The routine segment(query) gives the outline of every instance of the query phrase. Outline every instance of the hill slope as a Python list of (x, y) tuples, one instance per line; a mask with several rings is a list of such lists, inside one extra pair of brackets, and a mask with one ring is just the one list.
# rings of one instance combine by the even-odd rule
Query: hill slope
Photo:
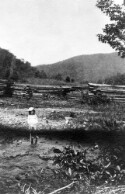
[(95, 82), (99, 80), (99, 79), (103, 79), (109, 77), (118, 73), (125, 73), (125, 59), (120, 58), (117, 54), (118, 53), (112, 53), (108, 54), (101, 54), (85, 55), (77, 56), (63, 61), (48, 65), (41, 65), (37, 66), (38, 70), (43, 70), (46, 72), (47, 76), (51, 77), (57, 75), (58, 73), (62, 75), (63, 79), (65, 79), (67, 75), (68, 76), (78, 81), (88, 81)]
[(14, 80), (15, 81), (22, 81), (28, 79), (26, 78), (42, 77), (43, 73), (39, 72), (36, 68), (31, 66), (31, 64), (27, 61), (22, 60), (16, 57), (14, 54), (7, 50), (2, 48), (0, 48), (0, 79), (10, 79), (10, 78)]

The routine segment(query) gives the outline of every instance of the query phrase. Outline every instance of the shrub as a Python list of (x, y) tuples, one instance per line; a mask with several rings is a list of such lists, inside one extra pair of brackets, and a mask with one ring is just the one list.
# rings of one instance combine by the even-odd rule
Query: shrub
[(70, 77), (68, 75), (66, 78), (66, 82), (70, 82)]

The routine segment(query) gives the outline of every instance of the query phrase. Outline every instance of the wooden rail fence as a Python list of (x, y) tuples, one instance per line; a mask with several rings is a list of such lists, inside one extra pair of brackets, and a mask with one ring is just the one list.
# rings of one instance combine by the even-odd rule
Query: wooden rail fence
[[(56, 95), (62, 95), (69, 94), (68, 97), (75, 98), (80, 98), (85, 91), (91, 96), (95, 95), (98, 93), (102, 93), (100, 94), (105, 95), (109, 98), (115, 101), (125, 103), (125, 86), (123, 85), (114, 85), (102, 84), (98, 84), (92, 83), (84, 84), (81, 86), (60, 86), (42, 85), (24, 84), (18, 83), (14, 83), (12, 86), (14, 90), (14, 95), (19, 96), (23, 95), (25, 93), (24, 88), (28, 85), (30, 86), (32, 90), (34, 95), (37, 96), (41, 97), (43, 94)], [(4, 88), (5, 88), (7, 84), (7, 80), (4, 80), (0, 79), (0, 94), (3, 94)]]
[(118, 102), (125, 103), (125, 86), (123, 85), (115, 85), (99, 84), (89, 83), (88, 86), (89, 94), (92, 95), (90, 94), (94, 95), (92, 94), (102, 93), (100, 94), (105, 95), (111, 99)]
[[(87, 84), (81, 87), (82, 86), (59, 86), (45, 85), (41, 85), (25, 84), (17, 83), (13, 83), (11, 87), (15, 90), (14, 91), (13, 95), (17, 96), (21, 96), (25, 94), (25, 87), (28, 85), (32, 89), (34, 96), (40, 97), (45, 94), (52, 95), (64, 96), (72, 92), (80, 91), (88, 88), (88, 85)], [(3, 94), (4, 90), (7, 85), (7, 80), (0, 80), (0, 94)]]

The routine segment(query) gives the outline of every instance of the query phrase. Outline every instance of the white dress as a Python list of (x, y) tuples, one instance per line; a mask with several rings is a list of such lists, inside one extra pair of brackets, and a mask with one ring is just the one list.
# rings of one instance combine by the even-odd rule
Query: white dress
[(32, 129), (36, 130), (38, 122), (38, 118), (36, 114), (34, 115), (28, 115), (28, 124), (30, 129)]

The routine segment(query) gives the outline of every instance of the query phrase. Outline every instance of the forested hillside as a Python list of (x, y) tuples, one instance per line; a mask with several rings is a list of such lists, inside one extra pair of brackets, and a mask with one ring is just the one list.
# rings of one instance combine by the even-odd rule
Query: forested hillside
[(80, 82), (85, 82), (87, 81), (96, 82), (101, 79), (102, 80), (103, 80), (108, 77), (115, 75), (118, 73), (125, 73), (125, 59), (120, 58), (117, 54), (118, 53), (112, 53), (108, 54), (101, 54), (85, 55), (77, 56), (60, 62), (48, 65), (39, 65), (38, 68), (40, 70), (44, 70), (49, 77), (54, 77), (58, 75), (59, 77), (59, 75), (65, 80), (67, 76), (70, 76), (70, 78)]
[(46, 76), (46, 74), (42, 71), (38, 71), (38, 69), (34, 67), (32, 67), (30, 63), (27, 61), (26, 61), (19, 59), (12, 54), (12, 53), (5, 49), (0, 48), (0, 78), (4, 79), (8, 79), (10, 78), (14, 80), (15, 81), (24, 81), (28, 78), (36, 77), (37, 78), (45, 78)]
[[(118, 80), (122, 80), (120, 75), (120, 79), (118, 75), (118, 73), (125, 74), (125, 59), (120, 58), (117, 54), (118, 53), (103, 54), (83, 55), (74, 57), (60, 62), (49, 65), (41, 65), (33, 67), (28, 61), (24, 61), (23, 59), (19, 59), (12, 53), (7, 50), (0, 48), (0, 78), (4, 79), (8, 79), (10, 78), (14, 80), (15, 81), (27, 82), (28, 78), (30, 81), (35, 83), (35, 78), (39, 78), (39, 82), (40, 84), (43, 79), (47, 79), (45, 83), (49, 84), (53, 81), (51, 80), (56, 80), (56, 82), (62, 81), (65, 82), (72, 82), (76, 81), (80, 83), (89, 82), (97, 82), (100, 80), (104, 80), (107, 82), (111, 82), (113, 81), (110, 81), (115, 79), (115, 84)], [(117, 75), (117, 79), (113, 77), (113, 76)]]

